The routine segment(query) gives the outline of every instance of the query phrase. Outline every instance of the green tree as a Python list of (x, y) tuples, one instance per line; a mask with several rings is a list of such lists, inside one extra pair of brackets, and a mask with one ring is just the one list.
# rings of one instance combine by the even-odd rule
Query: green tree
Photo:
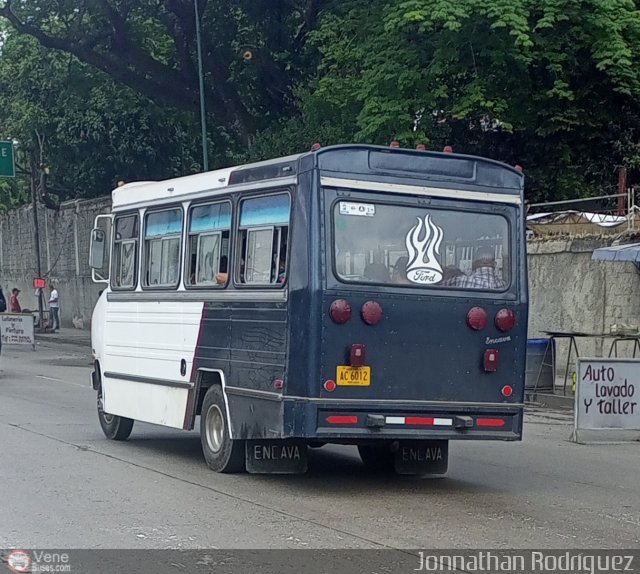
[[(48, 0), (31, 0), (27, 2), (0, 0), (0, 13), (18, 32), (33, 36), (46, 48), (66, 52), (108, 74), (116, 81), (159, 104), (195, 113), (198, 109), (199, 95), (196, 56), (194, 0), (85, 0), (52, 3)], [(292, 86), (305, 70), (304, 46), (309, 32), (315, 24), (322, 0), (199, 0), (203, 34), (203, 55), (207, 86), (206, 95), (208, 109), (215, 118), (216, 124), (246, 147), (256, 132), (286, 115), (295, 107)]]
[[(199, 163), (199, 147), (193, 136), (198, 128), (192, 113), (164, 109), (126, 87), (115, 83), (110, 77), (69, 54), (45, 49), (31, 37), (12, 32), (6, 34), (0, 53), (0, 124), (3, 135), (17, 140), (22, 169), (33, 173), (38, 183), (46, 183), (40, 191), (50, 193), (44, 199), (51, 204), (70, 198), (92, 197), (105, 194), (120, 180), (133, 180), (167, 178), (197, 171)], [(4, 201), (11, 205), (29, 198), (29, 179), (24, 177), (3, 194), (13, 193), (13, 201)], [(217, 157), (219, 162), (226, 163), (227, 157)]]
[(315, 97), (339, 110), (352, 110), (358, 124), (353, 136), (356, 140), (386, 143), (397, 137), (406, 146), (425, 141), (436, 148), (451, 143), (457, 151), (481, 154), (525, 165), (532, 197), (573, 197), (612, 187), (617, 163), (637, 161), (640, 70), (634, 63), (640, 61), (640, 13), (632, 0), (471, 0), (389, 0), (378, 3), (354, 0), (335, 4), (312, 39), (323, 55)]

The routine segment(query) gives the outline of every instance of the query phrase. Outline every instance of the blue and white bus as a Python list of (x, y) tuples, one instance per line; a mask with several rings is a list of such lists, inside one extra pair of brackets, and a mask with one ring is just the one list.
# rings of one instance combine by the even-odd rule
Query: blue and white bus
[(92, 316), (92, 343), (95, 365), (91, 383), (97, 392), (100, 425), (108, 439), (127, 440), (135, 420), (189, 430), (199, 423), (203, 453), (209, 467), (218, 472), (305, 472), (308, 447), (332, 443), (356, 445), (366, 466), (411, 474), (446, 473), (449, 440), (521, 440), (528, 304), (522, 170), (483, 158), (449, 153), (343, 144), (293, 156), (164, 181), (125, 184), (113, 191), (112, 214), (98, 217), (92, 237), (91, 260), (95, 280), (107, 283)]

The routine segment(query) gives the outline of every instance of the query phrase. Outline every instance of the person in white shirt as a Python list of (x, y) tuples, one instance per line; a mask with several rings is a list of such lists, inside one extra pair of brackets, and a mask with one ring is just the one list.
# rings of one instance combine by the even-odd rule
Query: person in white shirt
[(50, 292), (49, 305), (53, 330), (55, 331), (60, 329), (59, 308), (59, 298), (58, 291), (52, 283), (50, 286)]

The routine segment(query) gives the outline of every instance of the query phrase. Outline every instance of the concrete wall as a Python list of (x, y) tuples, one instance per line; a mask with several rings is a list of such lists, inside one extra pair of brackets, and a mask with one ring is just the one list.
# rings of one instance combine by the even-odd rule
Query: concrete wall
[[(58, 211), (50, 210), (40, 206), (38, 212), (40, 235), (40, 249), (42, 273), (48, 284), (53, 282), (59, 290), (61, 311), (61, 322), (63, 327), (89, 328), (92, 309), (102, 286), (92, 284), (90, 269), (88, 265), (90, 235), (95, 215), (110, 212), (110, 197), (96, 200), (64, 203)], [(0, 218), (0, 284), (8, 300), (12, 288), (16, 287), (22, 290), (20, 297), (22, 307), (37, 310), (38, 306), (33, 283), (37, 269), (35, 251), (33, 212), (30, 206), (3, 214)]]
[[(536, 240), (529, 243), (528, 252), (530, 295), (530, 319), (529, 332), (531, 338), (544, 337), (547, 330), (583, 332), (593, 334), (608, 333), (612, 325), (621, 323), (640, 325), (640, 274), (633, 263), (592, 261), (591, 256), (594, 249), (612, 244), (612, 238), (592, 239)], [(577, 339), (579, 351), (582, 356), (608, 356), (611, 340), (594, 337)], [(566, 345), (560, 345), (559, 359), (565, 357)], [(620, 351), (629, 352), (630, 344), (620, 344)]]
[[(592, 333), (606, 333), (613, 323), (640, 324), (640, 275), (633, 264), (590, 261), (593, 249), (609, 244), (614, 240), (610, 237), (597, 239), (535, 240), (529, 243), (530, 313), (530, 338), (543, 337), (546, 330), (573, 331)], [(110, 212), (110, 198), (65, 203), (58, 212), (39, 207), (41, 250), (43, 274), (60, 288), (62, 325), (88, 328), (93, 306), (102, 287), (91, 282), (88, 255), (90, 233), (96, 215)], [(20, 287), (22, 306), (37, 309), (37, 301), (33, 287), (36, 266), (34, 252), (33, 216), (31, 207), (26, 207), (0, 216), (0, 284), (8, 297), (12, 287)], [(608, 354), (609, 346), (603, 339), (590, 338), (578, 341), (581, 354)]]

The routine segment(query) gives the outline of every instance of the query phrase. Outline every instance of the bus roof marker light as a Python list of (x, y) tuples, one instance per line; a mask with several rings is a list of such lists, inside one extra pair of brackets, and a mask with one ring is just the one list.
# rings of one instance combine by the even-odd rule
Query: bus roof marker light
[(444, 147), (443, 150), (444, 153), (453, 153), (453, 149), (452, 146), (448, 145)]
[(394, 141), (391, 141), (390, 146), (392, 148), (398, 148), (400, 147), (400, 143), (396, 140), (392, 140)]
[(513, 329), (515, 325), (516, 321), (515, 313), (511, 309), (503, 308), (497, 312), (494, 321), (495, 325), (499, 330), (503, 332), (507, 332)]
[(521, 165), (517, 164), (514, 167), (515, 170), (519, 173), (523, 173), (523, 167)]
[(317, 151), (321, 149), (321, 144), (316, 142), (311, 147), (311, 151)]
[(383, 318), (384, 314), (381, 305), (375, 301), (368, 301), (363, 304), (361, 312), (362, 320), (367, 324), (373, 326), (381, 322)]
[(329, 314), (331, 318), (335, 323), (339, 324), (343, 324), (347, 322), (351, 319), (352, 313), (352, 308), (348, 301), (344, 299), (337, 299), (331, 303)]
[(470, 309), (467, 315), (467, 324), (471, 329), (479, 331), (484, 329), (487, 325), (488, 319), (487, 312), (483, 308), (479, 307), (474, 307)]
[(419, 144), (416, 146), (416, 150), (422, 151), (426, 151), (426, 145), (424, 144)]
[(274, 387), (276, 390), (280, 390), (284, 388), (284, 381), (280, 379), (276, 379), (275, 381), (274, 379)]

